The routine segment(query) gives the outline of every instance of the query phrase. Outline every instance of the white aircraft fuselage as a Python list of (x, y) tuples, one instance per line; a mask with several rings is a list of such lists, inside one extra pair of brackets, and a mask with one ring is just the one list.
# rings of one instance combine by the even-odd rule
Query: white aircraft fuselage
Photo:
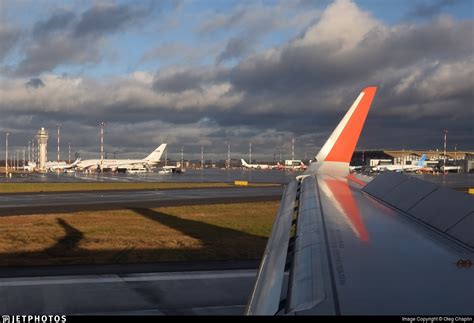
[(162, 144), (146, 157), (142, 159), (94, 159), (84, 160), (77, 163), (76, 167), (80, 170), (90, 171), (101, 170), (117, 171), (120, 169), (151, 168), (155, 166), (159, 162), (162, 155), (165, 149), (167, 144)]

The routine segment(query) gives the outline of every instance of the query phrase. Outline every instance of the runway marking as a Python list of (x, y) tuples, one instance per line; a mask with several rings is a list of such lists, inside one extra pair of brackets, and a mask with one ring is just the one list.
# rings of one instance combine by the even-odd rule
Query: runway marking
[(168, 275), (164, 273), (158, 274), (142, 274), (138, 277), (128, 276), (106, 275), (99, 275), (95, 278), (88, 276), (90, 278), (80, 278), (58, 279), (55, 277), (36, 277), (29, 280), (7, 279), (0, 279), (0, 287), (36, 286), (53, 285), (76, 284), (101, 283), (139, 282), (152, 281), (184, 280), (209, 279), (237, 278), (250, 277), (256, 277), (256, 271), (251, 272), (237, 273), (216, 273), (208, 274), (210, 273), (196, 274), (192, 273), (172, 274)]

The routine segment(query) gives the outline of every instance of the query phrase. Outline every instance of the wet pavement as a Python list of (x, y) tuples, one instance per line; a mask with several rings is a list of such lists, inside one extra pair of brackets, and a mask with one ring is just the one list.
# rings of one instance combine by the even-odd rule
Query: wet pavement
[(229, 170), (221, 169), (213, 169), (195, 170), (189, 169), (185, 172), (180, 174), (159, 174), (155, 172), (137, 174), (109, 173), (84, 173), (80, 172), (74, 173), (51, 173), (41, 174), (37, 173), (21, 174), (13, 174), (11, 179), (6, 179), (0, 175), (0, 183), (5, 182), (102, 182), (233, 182), (236, 180), (242, 180), (257, 183), (281, 183), (285, 184), (291, 181), (296, 176), (302, 172), (277, 170), (257, 170), (233, 169)]

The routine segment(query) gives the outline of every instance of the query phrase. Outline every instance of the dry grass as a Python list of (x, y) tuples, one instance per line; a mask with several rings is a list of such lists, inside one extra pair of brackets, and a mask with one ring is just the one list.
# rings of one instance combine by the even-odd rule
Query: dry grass
[[(93, 182), (89, 183), (0, 183), (0, 193), (23, 193), (46, 192), (63, 192), (86, 191), (109, 190), (125, 190), (164, 189), (205, 188), (216, 188), (235, 187), (234, 183), (147, 183), (133, 182), (129, 183), (125, 182), (121, 183), (112, 183), (106, 182), (102, 183)], [(251, 187), (278, 186), (280, 184), (250, 184)]]
[(243, 203), (154, 208), (129, 209), (110, 211), (93, 211), (44, 215), (10, 216), (0, 218), (0, 265), (36, 265), (59, 264), (145, 262), (228, 259), (256, 259), (261, 257), (280, 202)]

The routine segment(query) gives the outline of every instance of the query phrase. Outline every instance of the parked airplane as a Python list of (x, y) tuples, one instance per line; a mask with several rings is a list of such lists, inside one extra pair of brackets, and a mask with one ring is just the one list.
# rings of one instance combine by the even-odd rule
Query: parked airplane
[(72, 169), (76, 168), (76, 167), (81, 160), (80, 157), (73, 162), (74, 163), (68, 164), (65, 162), (59, 162), (50, 161), (46, 163), (46, 168), (50, 171), (63, 171), (68, 169)]
[(458, 315), (470, 315), (474, 306), (471, 296), (474, 292), (472, 262), (474, 255), (474, 241), (471, 236), (474, 229), (474, 197), (397, 172), (385, 172), (373, 178), (349, 174), (349, 164), (377, 88), (369, 87), (362, 91), (305, 172), (287, 185), (261, 262), (256, 281), (246, 311), (248, 315), (301, 314), (324, 315)]
[(442, 160), (441, 159), (436, 167), (435, 165), (436, 170), (444, 173), (451, 172), (455, 172), (459, 173), (461, 169), (461, 166), (457, 165), (456, 164), (454, 160), (446, 160), (445, 162)]
[(425, 168), (426, 160), (426, 156), (427, 155), (423, 154), (420, 160), (414, 165), (384, 165), (374, 166), (373, 169), (375, 171), (384, 171), (386, 170), (400, 172), (402, 171), (407, 172), (415, 172), (421, 170)]
[(81, 161), (75, 166), (80, 170), (87, 171), (94, 171), (98, 170), (107, 171), (122, 171), (142, 169), (147, 169), (149, 170), (153, 167), (159, 162), (161, 157), (163, 153), (166, 148), (166, 143), (162, 144), (146, 157), (142, 159), (93, 159)]
[(253, 169), (272, 169), (276, 166), (265, 164), (249, 164), (243, 159), (241, 159), (242, 166), (246, 168)]
[(278, 162), (275, 168), (281, 170), (290, 170), (301, 171), (306, 170), (308, 166), (306, 165), (301, 161), (299, 164), (295, 165), (282, 165)]

